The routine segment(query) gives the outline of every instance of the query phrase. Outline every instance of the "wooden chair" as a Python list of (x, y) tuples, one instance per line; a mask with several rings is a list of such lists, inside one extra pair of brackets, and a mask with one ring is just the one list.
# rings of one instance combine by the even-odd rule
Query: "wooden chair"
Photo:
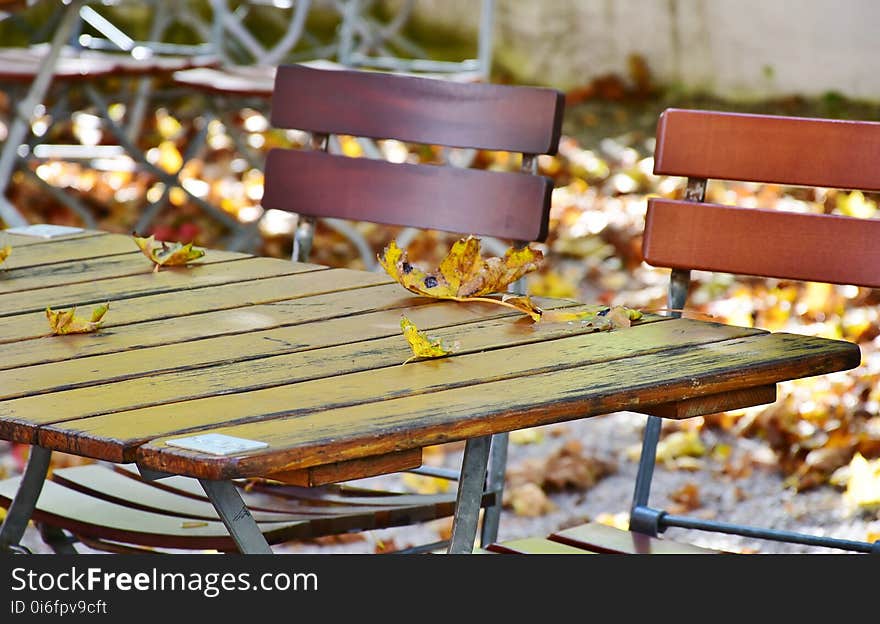
[[(328, 134), (342, 134), (462, 147), (523, 152), (522, 172), (498, 172), (437, 165), (398, 164), (364, 158), (349, 158), (319, 150), (273, 149), (267, 157), (263, 207), (294, 212), (300, 217), (293, 249), (295, 261), (307, 258), (316, 218), (331, 216), (468, 234), (489, 235), (520, 243), (543, 240), (547, 236), (552, 180), (537, 174), (536, 155), (555, 152), (560, 136), (564, 99), (559, 91), (544, 88), (454, 83), (442, 80), (351, 70), (321, 70), (295, 64), (278, 68), (272, 107), (272, 124), (311, 132), (317, 146), (326, 147)], [(236, 549), (196, 481), (181, 477), (147, 482), (132, 468), (91, 465), (54, 471), (39, 500), (34, 518), (59, 551), (68, 550), (66, 530), (91, 546), (126, 551), (139, 548), (202, 549)], [(270, 543), (420, 522), (452, 515), (456, 494), (416, 495), (367, 490), (346, 485), (306, 488), (276, 483), (242, 482), (243, 494)], [(506, 459), (506, 436), (495, 436), (484, 497), (483, 543), (493, 542), (497, 534)], [(8, 505), (20, 478), (0, 482), (0, 504)], [(401, 465), (376, 465), (374, 475), (414, 467), (409, 456)], [(429, 475), (455, 477), (455, 471), (428, 470)], [(421, 546), (414, 551), (438, 549), (442, 542)]]
[[(692, 270), (876, 288), (880, 287), (880, 220), (824, 214), (798, 213), (712, 204), (704, 201), (708, 179), (719, 179), (880, 192), (880, 123), (667, 109), (658, 120), (654, 173), (688, 177), (683, 199), (649, 198), (643, 241), (644, 260), (652, 266), (671, 268), (668, 305), (673, 311), (685, 308)], [(628, 532), (592, 523), (551, 536), (550, 541), (571, 544), (572, 533), (583, 548), (598, 552), (632, 552), (635, 542), (644, 545), (635, 552), (655, 551), (659, 543), (668, 552), (690, 552), (691, 546), (657, 538), (670, 526), (864, 553), (880, 553), (880, 543), (836, 538), (679, 515), (650, 506), (649, 497), (662, 418), (681, 419), (701, 414), (669, 412), (648, 415), (632, 504)], [(757, 388), (755, 405), (775, 401), (775, 390), (761, 401)]]
[[(537, 174), (537, 154), (555, 154), (560, 136), (564, 100), (556, 90), (473, 83), (455, 83), (444, 80), (352, 70), (323, 70), (301, 65), (281, 66), (277, 72), (271, 117), (273, 126), (311, 131), (317, 151), (275, 149), (267, 156), (264, 207), (295, 212), (300, 216), (292, 251), (294, 261), (308, 258), (317, 219), (325, 217), (490, 236), (520, 244), (546, 239), (552, 181)], [(377, 160), (339, 156), (326, 151), (332, 133), (454, 147), (503, 150), (523, 153), (521, 172), (491, 172), (448, 166), (397, 164)], [(488, 479), (497, 499), (485, 512), (482, 539), (485, 544), (496, 539), (507, 454), (507, 434), (495, 435)]]

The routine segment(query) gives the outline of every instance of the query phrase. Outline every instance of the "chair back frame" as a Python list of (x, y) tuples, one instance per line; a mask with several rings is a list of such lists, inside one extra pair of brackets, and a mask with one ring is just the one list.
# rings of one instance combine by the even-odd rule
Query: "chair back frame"
[[(667, 303), (677, 318), (686, 304), (692, 269), (880, 288), (880, 221), (835, 215), (800, 214), (716, 205), (704, 201), (709, 178), (795, 185), (818, 186), (867, 191), (880, 190), (880, 123), (669, 109), (658, 120), (654, 174), (687, 176), (683, 201), (653, 198), (648, 201), (643, 246), (644, 261), (653, 266), (672, 268)], [(880, 553), (880, 540), (873, 543), (674, 515), (648, 504), (662, 422), (661, 417), (648, 415), (630, 512), (630, 530), (655, 537), (671, 526), (868, 553)]]

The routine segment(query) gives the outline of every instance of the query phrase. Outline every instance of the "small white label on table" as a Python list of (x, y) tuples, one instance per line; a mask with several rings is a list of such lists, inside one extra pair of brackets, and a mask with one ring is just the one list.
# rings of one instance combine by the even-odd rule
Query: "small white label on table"
[(166, 445), (217, 455), (226, 455), (268, 447), (269, 445), (264, 442), (220, 434), (204, 434), (170, 440), (166, 441)]
[(13, 234), (46, 238), (50, 238), (84, 232), (83, 228), (74, 227), (49, 224), (37, 224), (28, 226), (9, 228), (3, 231)]

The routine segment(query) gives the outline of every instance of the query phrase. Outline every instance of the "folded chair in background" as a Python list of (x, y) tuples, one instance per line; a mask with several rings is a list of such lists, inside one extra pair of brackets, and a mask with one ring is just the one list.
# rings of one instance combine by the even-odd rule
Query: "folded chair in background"
[[(319, 8), (308, 0), (298, 0), (291, 6), (256, 1), (241, 2), (232, 10), (230, 0), (211, 0), (215, 40), (222, 42), (223, 62), (221, 66), (188, 69), (174, 72), (174, 81), (180, 87), (205, 94), (204, 109), (222, 122), (237, 154), (252, 168), (263, 169), (264, 150), (249, 144), (251, 133), (239, 131), (238, 113), (246, 109), (267, 113), (272, 96), (276, 67), (283, 62), (295, 62), (321, 69), (359, 69), (437, 78), (458, 82), (488, 81), (492, 57), (492, 32), (494, 21), (494, 0), (481, 0), (478, 32), (474, 57), (455, 61), (442, 61), (428, 58), (428, 53), (405, 37), (403, 31), (411, 16), (414, 3), (410, 0), (403, 2), (397, 12), (384, 21), (373, 16), (375, 2), (360, 0), (336, 0), (328, 5), (338, 16), (339, 21), (334, 38), (329, 44), (314, 41), (305, 25), (310, 11)], [(342, 219), (326, 218), (321, 222), (347, 239), (357, 252), (366, 269), (378, 269), (374, 251), (357, 225)], [(277, 16), (279, 23), (287, 23), (287, 29), (270, 48), (263, 47), (249, 28), (248, 18), (255, 9)], [(472, 164), (477, 150), (440, 147), (444, 160), (466, 167)], [(382, 160), (388, 158), (376, 141), (367, 137), (355, 137), (354, 142), (365, 157)], [(419, 232), (411, 228), (400, 233), (399, 242), (405, 248)], [(329, 151), (340, 154), (344, 149), (338, 136), (330, 135)], [(483, 245), (500, 254), (504, 251), (502, 244), (488, 237)], [(256, 235), (257, 222), (248, 231), (253, 239)]]
[[(560, 137), (564, 99), (559, 91), (544, 88), (449, 82), (442, 80), (354, 70), (323, 70), (301, 65), (283, 65), (277, 72), (272, 105), (272, 126), (310, 132), (317, 149), (273, 149), (266, 161), (264, 207), (295, 213), (299, 221), (293, 246), (295, 261), (308, 259), (316, 218), (330, 216), (392, 225), (430, 228), (454, 233), (494, 236), (518, 245), (547, 238), (552, 180), (537, 174), (537, 155), (555, 153)], [(195, 480), (182, 477), (153, 481), (144, 479), (132, 468), (94, 464), (56, 470), (46, 483), (33, 516), (45, 536), (59, 552), (69, 552), (71, 536), (93, 547), (127, 552), (145, 548), (236, 550), (233, 542)], [(269, 543), (419, 523), (453, 515), (457, 494), (422, 495), (357, 488), (355, 483), (306, 487), (254, 480), (239, 483), (244, 497)], [(417, 143), (519, 152), (523, 155), (521, 171), (499, 172), (439, 165), (396, 163), (327, 153), (328, 134), (388, 138)], [(506, 438), (492, 441), (490, 466), (480, 506), (485, 510), (481, 541), (486, 544), (496, 538), (504, 480)], [(0, 482), (0, 500), (8, 505), (22, 478)], [(446, 541), (417, 545), (402, 552), (430, 552), (443, 547)], [(427, 473), (440, 477), (456, 477), (468, 468), (465, 462), (460, 471), (428, 468)], [(403, 471), (413, 463), (384, 468), (383, 473)], [(199, 526), (197, 536), (187, 526)]]
[[(96, 227), (101, 216), (75, 193), (45, 179), (33, 168), (44, 163), (74, 163), (96, 171), (140, 172), (152, 177), (163, 190), (158, 197), (148, 198), (137, 223), (130, 225), (131, 229), (144, 230), (168, 202), (173, 188), (231, 234), (231, 246), (238, 242), (236, 232), (243, 226), (228, 213), (204, 200), (185, 177), (185, 165), (198, 154), (205, 141), (205, 128), (200, 128), (177, 157), (164, 162), (154, 154), (157, 150), (143, 140), (142, 128), (149, 109), (168, 104), (167, 93), (154, 87), (157, 81), (169, 79), (173, 71), (218, 64), (211, 41), (186, 46), (165, 42), (167, 30), (178, 25), (192, 26), (193, 38), (199, 35), (198, 23), (186, 3), (173, 3), (166, 0), (115, 3), (110, 9), (135, 9), (150, 18), (147, 39), (136, 39), (122, 29), (104, 2), (75, 1), (58, 9), (58, 24), (51, 41), (24, 48), (0, 48), (0, 78), (13, 96), (27, 88), (22, 104), (14, 109), (10, 131), (0, 155), (0, 189), (6, 189), (15, 167), (59, 202), (66, 206), (86, 227)], [(27, 220), (7, 200), (2, 215), (9, 225), (21, 225)], [(58, 139), (56, 130), (72, 127)]]
[(390, 71), (402, 73), (429, 74), (455, 81), (489, 81), (491, 69), (495, 0), (480, 0), (480, 10), (475, 58), (468, 58), (457, 61), (436, 60), (429, 58), (427, 52), (404, 36), (401, 31), (411, 16), (416, 0), (404, 0), (397, 12), (387, 23), (380, 23), (368, 15), (376, 0), (338, 0), (336, 4), (343, 16), (339, 35), (338, 62), (347, 67)]

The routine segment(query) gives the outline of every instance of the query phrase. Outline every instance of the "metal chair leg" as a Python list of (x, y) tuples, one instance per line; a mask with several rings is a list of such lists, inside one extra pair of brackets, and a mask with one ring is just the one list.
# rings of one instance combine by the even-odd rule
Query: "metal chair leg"
[(0, 551), (12, 549), (19, 544), (24, 535), (26, 528), (35, 508), (47, 474), (51, 457), (51, 450), (32, 445), (27, 465), (17, 492), (0, 527)]
[(485, 481), (490, 449), (491, 436), (483, 436), (467, 440), (462, 464), (453, 523), (452, 538), (447, 551), (448, 554), (468, 554), (472, 552), (477, 530), (478, 518)]
[(497, 540), (502, 508), (502, 504), (508, 449), (509, 433), (501, 433), (492, 436), (487, 479), (487, 490), (493, 492), (496, 498), (494, 504), (485, 508), (481, 530), (480, 544), (484, 547)]
[[(664, 513), (649, 507), (650, 490), (656, 459), (656, 450), (662, 427), (662, 419), (656, 416), (648, 416), (643, 436), (642, 448), (630, 513), (630, 530), (656, 537), (665, 528), (660, 524)], [(690, 280), (690, 270), (674, 269), (671, 274), (667, 303), (672, 317), (680, 318), (686, 301)], [(705, 185), (695, 184), (690, 191), (701, 196), (705, 191)]]

